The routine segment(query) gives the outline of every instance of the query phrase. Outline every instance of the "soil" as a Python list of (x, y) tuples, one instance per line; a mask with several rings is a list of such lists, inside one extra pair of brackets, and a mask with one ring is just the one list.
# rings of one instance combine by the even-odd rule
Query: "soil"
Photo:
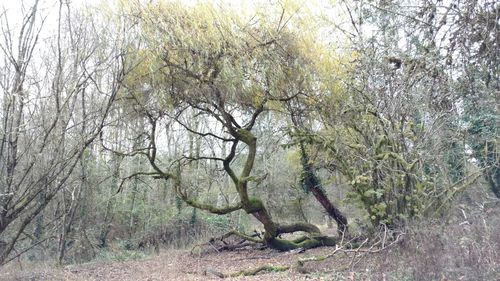
[[(268, 249), (263, 250), (249, 249), (227, 252), (215, 252), (201, 255), (191, 254), (187, 251), (177, 250), (165, 250), (154, 256), (141, 260), (118, 262), (105, 262), (56, 267), (51, 265), (27, 268), (25, 264), (23, 271), (19, 269), (19, 265), (12, 264), (10, 269), (0, 274), (0, 280), (113, 280), (120, 281), (131, 280), (135, 281), (140, 280), (222, 280), (212, 272), (232, 273), (245, 269), (254, 269), (263, 265), (275, 265), (289, 266), (292, 268), (284, 272), (262, 272), (254, 276), (243, 276), (232, 278), (228, 278), (224, 280), (331, 280), (331, 272), (345, 270), (348, 260), (343, 261), (341, 257), (320, 262), (308, 263), (305, 268), (308, 273), (298, 272), (295, 267), (297, 260), (301, 258), (324, 255), (334, 250), (334, 248), (325, 247), (308, 250), (302, 253), (297, 251), (285, 252), (279, 252)], [(13, 270), (15, 266), (18, 270)]]

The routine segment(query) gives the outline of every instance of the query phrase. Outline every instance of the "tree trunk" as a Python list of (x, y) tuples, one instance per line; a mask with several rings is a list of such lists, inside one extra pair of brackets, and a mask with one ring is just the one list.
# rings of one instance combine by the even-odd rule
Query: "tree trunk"
[(348, 228), (348, 224), (347, 219), (338, 208), (335, 207), (329, 199), (326, 194), (320, 180), (315, 173), (311, 164), (303, 143), (300, 144), (301, 154), (301, 160), (304, 174), (302, 179), (305, 189), (311, 192), (326, 211), (330, 217), (336, 221), (338, 228), (339, 235), (341, 236), (345, 233), (347, 233)]

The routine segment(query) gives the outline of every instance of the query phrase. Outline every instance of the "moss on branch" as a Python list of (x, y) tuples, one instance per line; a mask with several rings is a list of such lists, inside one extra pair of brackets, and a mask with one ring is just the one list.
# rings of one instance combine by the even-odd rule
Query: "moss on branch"
[(264, 210), (264, 206), (261, 200), (257, 198), (253, 197), (251, 198), (249, 198), (248, 201), (244, 202), (243, 203), (243, 209), (248, 213), (254, 213), (262, 210), (263, 208)]
[(240, 182), (252, 182), (261, 183), (265, 178), (266, 180), (267, 174), (266, 174), (262, 176), (251, 176), (245, 177), (240, 179)]
[(201, 203), (189, 198), (183, 194), (181, 194), (181, 198), (182, 198), (184, 202), (193, 207), (207, 211), (211, 213), (220, 215), (227, 214), (233, 212), (242, 208), (242, 204), (239, 202), (236, 204), (223, 207), (218, 207), (214, 206), (214, 205)]
[(253, 269), (242, 270), (232, 273), (225, 274), (221, 272), (212, 269), (208, 269), (206, 272), (214, 275), (220, 278), (226, 278), (244, 276), (253, 276), (263, 271), (272, 272), (281, 272), (289, 270), (290, 268), (289, 266), (271, 265), (267, 264), (269, 265), (263, 265)]
[(312, 224), (304, 222), (297, 222), (299, 223), (295, 223), (287, 225), (282, 225), (278, 226), (277, 234), (287, 233), (291, 233), (301, 231), (311, 233), (318, 233), (319, 235), (320, 231), (319, 228)]
[(232, 230), (222, 236), (221, 239), (225, 239), (231, 236), (236, 236), (248, 241), (256, 243), (263, 243), (263, 240), (258, 238), (253, 237), (240, 232), (236, 230)]
[(294, 240), (288, 240), (277, 238), (272, 239), (267, 242), (271, 247), (281, 251), (287, 251), (296, 249), (300, 248), (305, 249), (309, 249), (324, 246), (334, 246), (337, 244), (337, 240), (332, 237), (321, 235), (313, 235), (311, 236), (303, 236), (298, 238)]
[(256, 139), (256, 138), (249, 130), (243, 129), (238, 129), (237, 131), (238, 137), (239, 139), (248, 145), (255, 143)]

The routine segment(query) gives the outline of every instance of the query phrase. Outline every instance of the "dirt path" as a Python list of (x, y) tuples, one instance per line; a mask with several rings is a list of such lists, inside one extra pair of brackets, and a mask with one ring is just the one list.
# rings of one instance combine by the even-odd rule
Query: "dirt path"
[[(221, 280), (220, 278), (210, 273), (210, 271), (216, 271), (226, 273), (236, 272), (242, 269), (252, 269), (266, 264), (292, 266), (301, 258), (325, 254), (334, 249), (331, 248), (310, 249), (304, 253), (288, 252), (282, 253), (271, 250), (246, 250), (229, 252), (206, 254), (202, 256), (194, 256), (184, 251), (176, 250), (163, 251), (160, 255), (154, 256), (141, 260), (120, 262), (92, 263), (80, 265), (74, 265), (58, 268), (49, 266), (42, 268), (19, 271), (10, 270), (4, 273), (0, 273), (0, 280), (111, 280), (122, 281), (129, 280), (133, 281), (144, 280), (150, 281), (157, 280)], [(302, 274), (292, 270), (281, 272), (261, 273), (255, 276), (231, 278), (224, 279), (226, 280), (325, 280), (325, 272), (334, 271), (334, 262), (331, 260), (314, 264), (314, 274)]]

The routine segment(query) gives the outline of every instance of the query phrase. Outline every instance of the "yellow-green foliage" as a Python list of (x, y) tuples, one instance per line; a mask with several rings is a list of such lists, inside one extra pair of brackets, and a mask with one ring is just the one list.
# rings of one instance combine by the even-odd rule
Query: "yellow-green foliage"
[[(337, 125), (322, 133), (321, 143), (329, 154), (327, 161), (332, 161), (340, 172), (348, 179), (348, 183), (354, 189), (351, 198), (361, 201), (368, 212), (370, 220), (376, 225), (380, 223), (393, 224), (414, 216), (420, 215), (424, 208), (426, 198), (425, 194), (432, 186), (432, 180), (424, 175), (424, 171), (416, 153), (403, 149), (398, 139), (394, 139), (379, 127), (381, 123), (366, 113), (365, 116), (360, 115), (353, 121), (341, 120)], [(403, 140), (408, 142), (415, 137)], [(386, 132), (390, 128), (385, 126)]]
[[(141, 4), (134, 1), (118, 1), (112, 9), (119, 11), (133, 23), (130, 35), (136, 37), (136, 43), (127, 47), (127, 61), (134, 66), (124, 81), (128, 91), (126, 95), (134, 94), (140, 101), (145, 102), (152, 97), (141, 97), (137, 90), (146, 85), (152, 88), (169, 90), (168, 86), (175, 87), (179, 99), (179, 94), (201, 99), (207, 98), (207, 85), (213, 85), (218, 88), (226, 101), (241, 107), (256, 107), (267, 101), (266, 107), (275, 110), (282, 110), (283, 103), (266, 100), (301, 93), (307, 94), (301, 97), (303, 102), (313, 107), (319, 100), (330, 102), (332, 108), (338, 104), (337, 100), (345, 97), (345, 91), (339, 79), (346, 77), (354, 55), (336, 52), (327, 42), (322, 42), (322, 25), (313, 20), (313, 10), (307, 2), (293, 1), (284, 1), (282, 5), (256, 4), (245, 2), (239, 5), (253, 7), (244, 13), (228, 8), (227, 4), (216, 5), (210, 2), (202, 1), (187, 4), (180, 1), (151, 1)], [(176, 97), (155, 97), (156, 102), (171, 104), (175, 102)], [(322, 99), (318, 99), (318, 95), (326, 95)]]
[(301, 155), (299, 150), (295, 149), (293, 150), (288, 150), (287, 153), (286, 157), (286, 161), (294, 170), (299, 171), (301, 167)]

